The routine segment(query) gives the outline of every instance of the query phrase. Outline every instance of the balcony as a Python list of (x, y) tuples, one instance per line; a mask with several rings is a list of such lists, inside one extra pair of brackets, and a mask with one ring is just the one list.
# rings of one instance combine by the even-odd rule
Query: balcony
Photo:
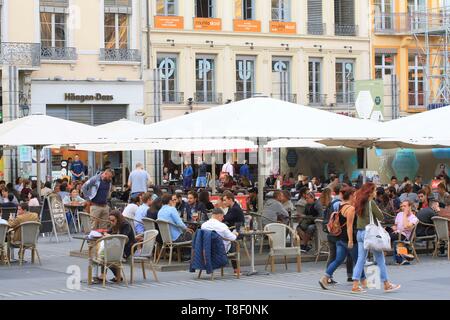
[(335, 27), (335, 35), (338, 36), (357, 36), (358, 32), (358, 26), (356, 25), (350, 25), (336, 24)]
[(163, 91), (161, 94), (161, 100), (163, 104), (183, 104), (184, 102), (184, 92), (168, 91)]
[(297, 95), (295, 94), (271, 94), (271, 96), (272, 98), (288, 102), (293, 103), (297, 103)]
[(307, 25), (307, 29), (308, 35), (324, 35), (326, 32), (326, 24), (324, 23), (308, 22)]
[(73, 61), (77, 60), (77, 55), (76, 48), (66, 47), (41, 47), (41, 59), (47, 60), (68, 61)]
[(222, 93), (218, 93), (209, 91), (198, 91), (200, 92), (195, 92), (195, 95), (194, 99), (195, 103), (200, 104), (222, 104)]
[(392, 35), (399, 34), (399, 35), (411, 33), (413, 18), (411, 14), (405, 13), (387, 13), (383, 14), (379, 14), (375, 15), (375, 19), (374, 32), (375, 34), (388, 35)]
[(341, 92), (337, 92), (335, 96), (336, 100), (336, 104), (339, 106), (344, 106), (353, 105), (354, 107), (355, 101), (355, 93), (353, 92), (347, 92), (343, 93)]
[(135, 49), (108, 49), (103, 48), (101, 49), (100, 50), (100, 61), (115, 62), (141, 62), (141, 56), (139, 50)]
[(242, 100), (251, 98), (255, 96), (256, 95), (261, 95), (260, 93), (246, 92), (237, 92), (234, 94), (235, 100), (236, 101), (240, 101)]
[(326, 94), (316, 93), (310, 93), (306, 96), (308, 96), (308, 100), (309, 106), (326, 106), (326, 102), (327, 96)]
[(34, 68), (40, 66), (40, 43), (31, 43), (9, 42), (2, 42), (1, 47), (0, 60), (2, 64), (7, 65), (12, 65), (24, 68)]

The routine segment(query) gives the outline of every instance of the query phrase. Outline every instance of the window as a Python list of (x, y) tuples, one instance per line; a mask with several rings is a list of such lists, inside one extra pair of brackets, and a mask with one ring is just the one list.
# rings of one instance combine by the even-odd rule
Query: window
[(411, 16), (410, 20), (411, 26), (411, 30), (419, 29), (421, 28), (425, 28), (427, 21), (428, 17), (425, 13), (427, 6), (427, 1), (425, 0), (408, 0), (408, 14)]
[(325, 103), (324, 98), (322, 94), (322, 58), (310, 58), (308, 67), (309, 77), (309, 103), (313, 105), (322, 105)]
[(236, 95), (235, 100), (240, 100), (250, 98), (253, 96), (255, 87), (255, 73), (254, 69), (255, 65), (255, 57), (250, 57), (241, 56), (237, 57), (236, 64)]
[(374, 2), (375, 7), (376, 19), (375, 17), (376, 24), (376, 28), (380, 30), (388, 30), (393, 28), (393, 23), (394, 15), (393, 17), (394, 7), (393, 0), (375, 0), (375, 4)]
[(335, 8), (334, 7), (335, 13), (334, 11), (335, 21), (335, 34), (345, 36), (356, 36), (355, 13), (355, 5), (354, 0), (334, 0)]
[(175, 16), (177, 15), (176, 10), (176, 0), (157, 0), (157, 15), (164, 16)]
[(162, 103), (178, 103), (181, 99), (177, 92), (177, 57), (174, 55), (166, 55), (162, 56), (159, 56), (157, 60), (157, 64), (161, 81)]
[(215, 62), (214, 57), (208, 56), (198, 56), (196, 59), (196, 102), (203, 103), (213, 103), (218, 101), (215, 91)]
[(290, 59), (285, 57), (274, 57), (272, 61), (272, 96), (278, 99), (291, 102), (296, 102), (294, 98), (291, 94), (290, 83)]
[(336, 103), (343, 104), (350, 104), (354, 102), (354, 60), (337, 59), (336, 64), (335, 77), (336, 75)]
[(53, 47), (62, 48), (66, 47), (66, 17), (64, 13), (58, 13), (40, 12), (41, 30), (41, 46), (46, 48)]
[(275, 21), (284, 21), (282, 22), (290, 21), (290, 0), (272, 0), (272, 20)]
[(213, 18), (214, 16), (214, 0), (196, 0), (196, 17), (207, 18)]
[(129, 15), (120, 13), (105, 13), (104, 18), (105, 40), (105, 49), (128, 49), (129, 45)]
[(323, 14), (322, 0), (308, 0), (307, 6), (308, 20), (308, 34), (317, 35), (323, 35), (324, 33)]
[(255, 11), (254, 5), (254, 1), (256, 0), (235, 0), (235, 15), (236, 19), (247, 20), (254, 20), (254, 9)]
[(387, 75), (391, 76), (389, 75), (395, 74), (395, 54), (389, 53), (376, 53), (375, 58), (375, 78), (378, 79), (382, 79)]
[(420, 108), (424, 106), (424, 90), (425, 86), (424, 75), (424, 68), (420, 65), (419, 60), (419, 56), (414, 52), (410, 52), (408, 56), (408, 91), (408, 99), (410, 107)]

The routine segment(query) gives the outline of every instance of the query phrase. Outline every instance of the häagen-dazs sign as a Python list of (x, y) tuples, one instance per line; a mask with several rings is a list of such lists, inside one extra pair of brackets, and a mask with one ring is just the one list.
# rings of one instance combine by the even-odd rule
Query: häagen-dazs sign
[(65, 93), (65, 101), (78, 101), (82, 103), (86, 101), (111, 101), (115, 98), (114, 97), (113, 95), (103, 95), (99, 93), (97, 93), (94, 95), (81, 95), (73, 93)]

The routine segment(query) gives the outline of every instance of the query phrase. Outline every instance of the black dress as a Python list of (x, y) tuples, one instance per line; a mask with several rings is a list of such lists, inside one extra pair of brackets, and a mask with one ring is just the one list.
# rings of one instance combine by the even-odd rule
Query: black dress
[(125, 221), (120, 225), (118, 233), (114, 233), (112, 229), (108, 230), (109, 235), (110, 234), (119, 234), (124, 235), (128, 237), (128, 241), (125, 245), (124, 250), (124, 258), (128, 258), (131, 254), (131, 249), (132, 245), (136, 243), (136, 242), (133, 230), (130, 224), (126, 221)]

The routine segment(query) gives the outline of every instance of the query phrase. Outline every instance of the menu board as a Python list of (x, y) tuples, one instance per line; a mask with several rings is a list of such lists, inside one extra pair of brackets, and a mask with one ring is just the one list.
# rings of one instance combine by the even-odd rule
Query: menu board
[(70, 237), (70, 233), (64, 205), (59, 195), (55, 193), (52, 193), (45, 197), (41, 212), (41, 216), (40, 218), (42, 226), (41, 229), (41, 233), (52, 232), (54, 233), (58, 242), (58, 235), (68, 234)]

